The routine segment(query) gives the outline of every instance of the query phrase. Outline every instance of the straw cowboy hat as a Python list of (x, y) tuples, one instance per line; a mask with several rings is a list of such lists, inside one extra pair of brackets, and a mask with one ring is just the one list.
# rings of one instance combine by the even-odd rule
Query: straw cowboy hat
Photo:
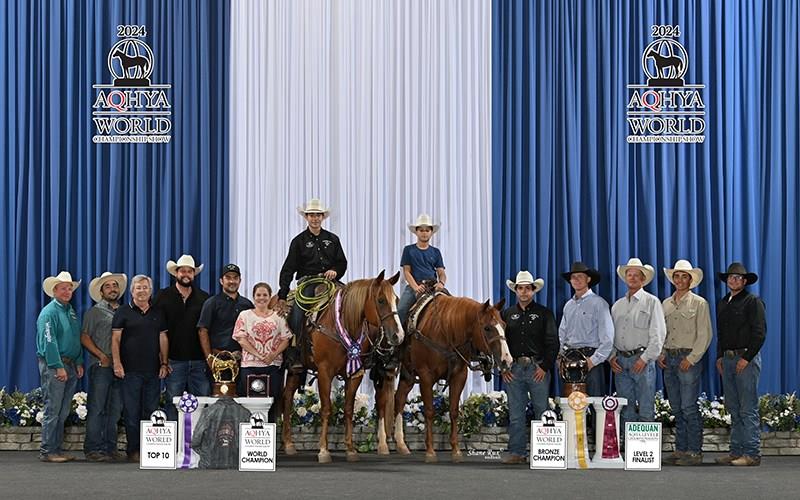
[(298, 213), (302, 216), (312, 213), (319, 213), (323, 214), (323, 218), (327, 218), (330, 213), (330, 209), (324, 205), (320, 199), (316, 198), (312, 198), (303, 206), (298, 206), (297, 209)]
[(409, 230), (413, 233), (415, 233), (417, 227), (422, 226), (427, 226), (432, 228), (432, 233), (436, 233), (440, 226), (434, 223), (432, 217), (427, 214), (420, 214), (414, 223), (408, 225)]
[(719, 279), (724, 282), (727, 282), (728, 275), (732, 274), (736, 274), (741, 275), (745, 278), (747, 286), (758, 281), (758, 277), (755, 273), (751, 273), (747, 271), (743, 264), (738, 262), (735, 262), (730, 265), (725, 273), (718, 273)]
[(569, 283), (572, 274), (577, 273), (583, 273), (587, 275), (590, 279), (589, 283), (590, 287), (598, 284), (601, 280), (601, 276), (599, 272), (595, 269), (590, 268), (582, 262), (574, 262), (569, 272), (562, 273), (562, 277)]
[(529, 284), (533, 286), (533, 293), (537, 293), (542, 289), (544, 285), (544, 281), (542, 278), (534, 279), (531, 273), (527, 271), (521, 271), (517, 273), (516, 281), (508, 280), (507, 279), (506, 283), (509, 289), (516, 292), (516, 286), (524, 284)]
[(655, 270), (650, 264), (642, 264), (641, 260), (637, 258), (630, 258), (627, 264), (617, 266), (617, 274), (621, 279), (625, 280), (625, 275), (628, 269), (637, 269), (641, 271), (645, 278), (642, 286), (645, 286), (651, 282), (655, 275)]
[(73, 281), (71, 274), (66, 271), (62, 271), (56, 276), (51, 276), (44, 279), (42, 287), (45, 294), (50, 297), (54, 297), (53, 291), (56, 285), (63, 283), (72, 283), (73, 289), (74, 290), (80, 285), (81, 281)]
[(669, 281), (674, 285), (673, 276), (673, 272), (684, 272), (690, 275), (692, 279), (691, 280), (690, 288), (697, 287), (702, 282), (704, 274), (700, 268), (694, 268), (689, 261), (681, 259), (681, 260), (676, 261), (673, 268), (663, 268), (664, 273)]
[(190, 255), (183, 254), (176, 262), (169, 260), (166, 265), (166, 269), (170, 275), (176, 276), (177, 269), (181, 267), (191, 267), (195, 269), (195, 274), (199, 274), (203, 269), (204, 265), (196, 266), (194, 258)]
[(101, 291), (104, 284), (110, 281), (116, 281), (119, 287), (121, 295), (125, 291), (127, 284), (127, 276), (123, 273), (118, 273), (104, 272), (98, 277), (92, 279), (89, 285), (89, 294), (93, 301), (98, 302), (102, 301), (102, 295)]

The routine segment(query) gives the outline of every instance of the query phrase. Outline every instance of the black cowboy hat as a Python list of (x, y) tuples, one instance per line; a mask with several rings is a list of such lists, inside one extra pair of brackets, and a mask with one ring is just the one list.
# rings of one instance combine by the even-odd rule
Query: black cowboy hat
[(754, 273), (749, 273), (746, 269), (743, 264), (738, 262), (733, 262), (735, 263), (730, 264), (726, 272), (722, 273), (723, 272), (718, 273), (719, 279), (724, 282), (726, 282), (729, 275), (734, 274), (742, 275), (745, 279), (747, 284), (750, 285), (758, 281), (758, 276)]
[(601, 278), (599, 271), (588, 267), (582, 262), (574, 262), (569, 272), (562, 273), (562, 277), (568, 282), (569, 282), (572, 274), (580, 272), (586, 274), (590, 279), (590, 286), (594, 286), (600, 282)]

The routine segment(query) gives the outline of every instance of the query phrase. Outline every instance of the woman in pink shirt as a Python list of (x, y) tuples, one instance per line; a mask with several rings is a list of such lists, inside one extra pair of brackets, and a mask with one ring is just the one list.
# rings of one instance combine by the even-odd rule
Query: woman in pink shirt
[(269, 375), (268, 396), (275, 398), (268, 418), (272, 423), (281, 403), (284, 378), (282, 366), (282, 353), (288, 346), (292, 336), (285, 319), (270, 308), (272, 293), (271, 287), (266, 283), (260, 282), (253, 287), (253, 301), (256, 309), (241, 311), (234, 326), (232, 337), (242, 346), (242, 358), (240, 374), (241, 380), (246, 384), (248, 375)]

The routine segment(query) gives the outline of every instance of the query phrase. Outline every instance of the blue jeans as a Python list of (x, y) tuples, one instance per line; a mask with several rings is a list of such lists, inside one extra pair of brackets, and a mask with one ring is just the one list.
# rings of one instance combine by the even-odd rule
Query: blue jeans
[(101, 367), (96, 361), (89, 369), (89, 385), (86, 426), (84, 448), (84, 453), (99, 452), (109, 454), (117, 451), (117, 426), (122, 414), (121, 380), (115, 377), (111, 367)]
[(551, 374), (547, 371), (544, 379), (540, 382), (535, 382), (533, 377), (537, 366), (533, 364), (524, 365), (517, 363), (513, 363), (511, 371), (514, 379), (506, 385), (509, 408), (509, 453), (519, 456), (527, 456), (527, 425), (526, 412), (529, 401), (533, 401), (534, 419), (540, 419), (542, 412), (548, 409), (548, 402)]
[[(615, 358), (624, 371), (615, 375), (617, 393), (618, 397), (627, 398), (627, 405), (622, 409), (620, 421), (621, 428), (624, 434), (625, 422), (646, 422), (653, 421), (655, 416), (655, 362), (651, 360), (640, 374), (632, 373), (632, 366), (640, 359), (640, 355), (630, 357), (619, 356)], [(636, 407), (638, 401), (638, 412)]]
[(697, 401), (700, 394), (700, 380), (703, 369), (701, 363), (691, 366), (687, 372), (681, 371), (679, 367), (686, 355), (678, 354), (667, 354), (665, 359), (667, 366), (663, 371), (664, 383), (671, 409), (676, 425), (676, 433), (675, 450), (681, 452), (702, 453), (703, 430), (702, 419), (698, 406)]
[(195, 396), (208, 396), (211, 391), (208, 366), (204, 360), (193, 360), (185, 361), (169, 360), (172, 371), (166, 380), (166, 396), (167, 400), (165, 410), (169, 421), (177, 421), (177, 410), (172, 402), (174, 397), (182, 397), (184, 390)]
[(741, 357), (737, 356), (732, 358), (723, 357), (723, 373), (722, 377), (724, 397), (724, 404), (731, 417), (731, 431), (730, 454), (734, 456), (741, 456), (760, 457), (760, 421), (758, 405), (759, 398), (757, 389), (760, 375), (761, 361), (760, 353), (758, 353), (747, 366), (742, 373), (736, 375), (736, 365)]
[(72, 363), (64, 365), (68, 377), (66, 381), (62, 382), (56, 379), (56, 369), (49, 368), (43, 358), (39, 358), (38, 363), (44, 402), (40, 455), (62, 454), (62, 448), (65, 422), (69, 415), (71, 410), (72, 399), (75, 393), (78, 381), (75, 367)]
[(409, 285), (406, 285), (403, 290), (400, 297), (397, 309), (401, 325), (405, 326), (411, 308), (415, 303), (417, 299), (416, 293), (414, 291)]
[(158, 409), (160, 392), (160, 380), (156, 374), (132, 373), (126, 373), (121, 382), (121, 391), (124, 409), (124, 421), (126, 433), (128, 453), (138, 452), (140, 448), (140, 420), (149, 420), (151, 413)]

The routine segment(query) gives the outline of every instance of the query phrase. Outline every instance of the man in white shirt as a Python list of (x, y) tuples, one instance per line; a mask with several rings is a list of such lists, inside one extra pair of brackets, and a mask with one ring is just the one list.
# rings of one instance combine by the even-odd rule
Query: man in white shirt
[(646, 421), (654, 421), (655, 362), (661, 353), (666, 334), (665, 320), (661, 301), (655, 296), (642, 289), (653, 280), (655, 273), (653, 266), (643, 265), (639, 258), (631, 258), (626, 265), (617, 266), (617, 274), (628, 286), (628, 292), (612, 306), (611, 313), (615, 330), (614, 349), (609, 360), (612, 370), (615, 374), (615, 382), (618, 396), (627, 399), (627, 404), (622, 411), (621, 418), (623, 429), (625, 422)]

